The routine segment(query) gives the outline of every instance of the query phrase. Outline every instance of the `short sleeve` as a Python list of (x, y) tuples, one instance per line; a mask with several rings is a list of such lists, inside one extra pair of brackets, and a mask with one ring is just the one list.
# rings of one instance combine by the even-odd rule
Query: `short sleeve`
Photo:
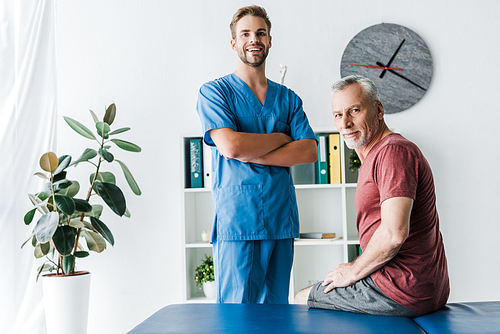
[(209, 134), (210, 130), (221, 128), (230, 128), (237, 131), (234, 113), (230, 110), (228, 102), (228, 93), (219, 85), (213, 82), (210, 82), (203, 85), (200, 89), (198, 98), (197, 109), (201, 122), (203, 130), (205, 143), (210, 146), (215, 146), (215, 145)]
[(317, 139), (310, 125), (306, 114), (303, 109), (303, 104), (301, 99), (293, 92), (293, 106), (294, 110), (292, 114), (292, 118), (290, 122), (290, 130), (291, 136), (293, 140), (312, 139)]
[(374, 178), (379, 190), (381, 203), (390, 198), (399, 197), (407, 197), (415, 200), (416, 196), (418, 181), (418, 158), (406, 147), (395, 145), (387, 145), (379, 154), (379, 158), (374, 170)]

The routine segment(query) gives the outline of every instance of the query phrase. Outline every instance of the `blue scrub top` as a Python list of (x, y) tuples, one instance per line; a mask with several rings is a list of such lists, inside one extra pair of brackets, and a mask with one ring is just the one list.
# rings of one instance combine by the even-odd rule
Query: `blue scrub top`
[(289, 168), (263, 165), (251, 163), (244, 163), (234, 159), (227, 160), (219, 154), (208, 132), (213, 129), (230, 128), (238, 132), (257, 133), (270, 133), (281, 132), (286, 134), (294, 140), (316, 139), (302, 107), (302, 101), (292, 90), (269, 80), (265, 101), (263, 106), (243, 80), (233, 73), (207, 83), (200, 88), (197, 109), (203, 127), (205, 143), (212, 147), (212, 195), (215, 207), (214, 227), (211, 240), (261, 240), (295, 238), (299, 238), (299, 219), (294, 186)]

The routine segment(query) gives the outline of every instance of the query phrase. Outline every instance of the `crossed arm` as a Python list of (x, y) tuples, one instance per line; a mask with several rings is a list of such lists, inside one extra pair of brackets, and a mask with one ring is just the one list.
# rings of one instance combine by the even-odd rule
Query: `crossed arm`
[(228, 159), (235, 159), (247, 163), (256, 163), (266, 165), (289, 167), (296, 165), (315, 162), (317, 157), (316, 143), (314, 139), (306, 139), (294, 141), (288, 136), (282, 133), (257, 134), (241, 132), (237, 132), (228, 128), (210, 130), (210, 135), (221, 155)]
[(340, 264), (332, 271), (328, 273), (322, 285), (326, 286), (325, 293), (330, 291), (338, 287), (345, 287), (351, 285), (379, 269), (392, 259), (397, 253), (409, 234), (410, 216), (413, 204), (413, 199), (405, 197), (397, 197), (388, 199), (381, 204), (381, 224), (374, 233), (362, 254), (355, 261), (350, 263)]

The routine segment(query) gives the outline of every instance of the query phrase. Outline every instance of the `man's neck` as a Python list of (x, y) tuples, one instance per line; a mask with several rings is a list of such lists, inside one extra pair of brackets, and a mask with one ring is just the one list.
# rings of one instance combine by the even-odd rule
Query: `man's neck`
[(387, 126), (384, 121), (382, 121), (379, 128), (377, 132), (373, 137), (369, 144), (365, 146), (355, 150), (362, 163), (363, 163), (367, 155), (372, 148), (384, 138), (388, 135), (392, 133), (392, 132)]
[(264, 104), (265, 95), (267, 90), (268, 83), (267, 79), (265, 75), (265, 63), (258, 67), (252, 67), (243, 63), (239, 60), (238, 66), (234, 73), (236, 75), (246, 83), (249, 88), (253, 91), (262, 104)]

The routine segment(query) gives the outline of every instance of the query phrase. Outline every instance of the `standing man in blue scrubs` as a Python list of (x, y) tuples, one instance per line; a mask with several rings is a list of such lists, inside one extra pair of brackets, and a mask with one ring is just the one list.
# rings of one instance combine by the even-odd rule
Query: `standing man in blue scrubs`
[(213, 170), (212, 195), (215, 206), (215, 214), (211, 240), (213, 248), (217, 294), (216, 300), (220, 303), (264, 303), (287, 304), (295, 238), (299, 237), (298, 212), (293, 182), (290, 171), (291, 166), (314, 162), (317, 158), (316, 140), (302, 107), (302, 101), (293, 91), (265, 78), (265, 61), (271, 46), (271, 23), (265, 10), (257, 6), (241, 7), (234, 15), (230, 26), (232, 35), (231, 46), (238, 56), (237, 68), (233, 73), (204, 84), (200, 89), (197, 110), (203, 127), (205, 143), (212, 147), (212, 162)]

